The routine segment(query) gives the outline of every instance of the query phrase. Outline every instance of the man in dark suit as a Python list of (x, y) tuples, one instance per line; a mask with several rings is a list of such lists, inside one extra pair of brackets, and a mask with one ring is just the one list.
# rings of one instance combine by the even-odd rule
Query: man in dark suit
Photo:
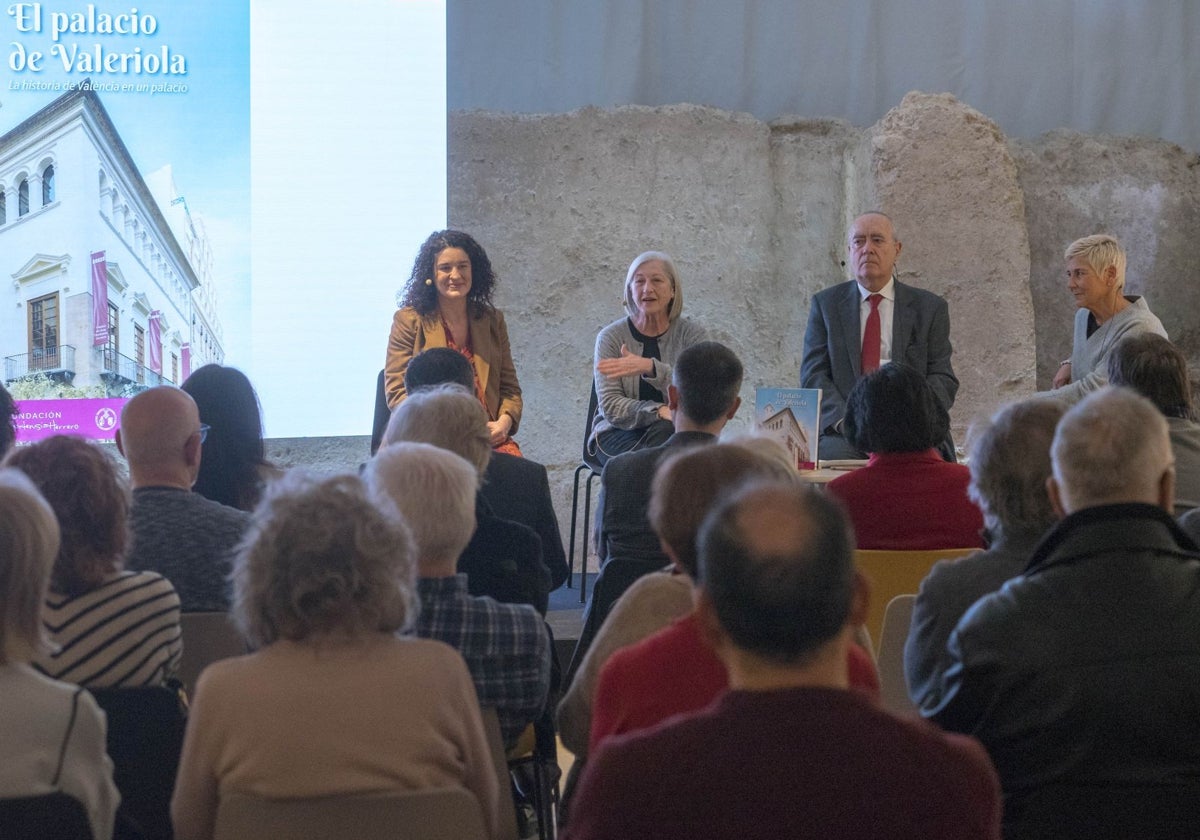
[[(924, 375), (940, 403), (948, 410), (952, 407), (959, 383), (952, 369), (949, 315), (946, 301), (933, 293), (898, 283), (892, 274), (902, 247), (889, 217), (881, 212), (869, 212), (854, 220), (847, 241), (854, 279), (823, 291), (812, 298), (804, 343), (800, 377), (801, 387), (822, 389), (819, 457), (823, 459), (866, 458), (842, 437), (842, 426), (848, 394), (859, 377), (890, 361), (904, 362)], [(953, 442), (948, 439), (939, 449), (947, 460), (953, 460)]]
[(713, 442), (740, 405), (739, 393), (744, 367), (732, 351), (717, 342), (705, 341), (691, 346), (681, 353), (675, 365), (667, 395), (675, 432), (662, 446), (625, 453), (609, 460), (602, 473), (597, 518), (600, 524), (598, 552), (602, 564), (615, 557), (644, 562), (649, 569), (669, 563), (647, 518), (653, 477), (659, 462), (672, 453), (688, 446)]
[[(495, 517), (516, 522), (533, 530), (541, 539), (542, 559), (550, 572), (552, 590), (560, 587), (566, 580), (568, 568), (558, 523), (551, 499), (547, 471), (543, 465), (529, 459), (493, 451), (486, 469), (480, 494), (490, 507)], [(410, 394), (422, 388), (451, 383), (459, 384), (470, 391), (474, 390), (474, 369), (463, 355), (449, 348), (430, 348), (413, 357), (405, 371), (405, 391)]]

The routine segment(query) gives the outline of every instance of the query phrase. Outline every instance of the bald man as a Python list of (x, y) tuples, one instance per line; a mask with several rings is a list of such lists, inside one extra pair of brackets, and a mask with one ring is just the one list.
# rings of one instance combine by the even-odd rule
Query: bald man
[(1148, 400), (1126, 389), (1110, 387), (1091, 393), (1063, 416), (1051, 446), (1052, 476), (1046, 481), (1050, 501), (1062, 519), (1038, 544), (1022, 575), (974, 604), (951, 634), (940, 702), (921, 711), (947, 728), (976, 736), (987, 748), (999, 772), (1005, 797), (1005, 838), (1195, 837), (1200, 820), (1200, 749), (1196, 713), (1200, 700), (1200, 551), (1172, 519), (1174, 463), (1165, 417)]
[(250, 515), (207, 499), (190, 491), (198, 474), (207, 427), (201, 425), (197, 408), (191, 396), (176, 387), (162, 386), (143, 391), (125, 404), (116, 443), (128, 462), (133, 494), (131, 513), (133, 545), (125, 566), (130, 569), (156, 571), (171, 581), (179, 595), (183, 611), (223, 611), (229, 608), (228, 578), (231, 554), (248, 526)]
[[(847, 397), (859, 378), (891, 360), (908, 364), (925, 377), (937, 399), (947, 411), (952, 407), (959, 384), (953, 370), (947, 301), (931, 292), (906, 285), (895, 279), (895, 267), (902, 248), (891, 218), (875, 210), (855, 218), (848, 233), (847, 244), (853, 279), (817, 293), (811, 300), (800, 374), (801, 387), (822, 389), (819, 452), (821, 460), (867, 457), (847, 441), (842, 433)], [(937, 448), (946, 460), (955, 461), (952, 437), (948, 436)]]

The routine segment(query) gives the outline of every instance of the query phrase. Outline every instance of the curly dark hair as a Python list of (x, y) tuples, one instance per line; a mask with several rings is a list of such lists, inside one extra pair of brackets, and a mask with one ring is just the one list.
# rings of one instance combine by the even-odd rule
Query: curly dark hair
[(474, 318), (493, 309), (492, 293), (498, 278), (483, 247), (469, 234), (454, 230), (443, 230), (432, 233), (422, 245), (415, 260), (409, 280), (398, 295), (398, 306), (411, 307), (422, 316), (432, 315), (438, 309), (438, 294), (435, 285), (427, 285), (425, 281), (433, 277), (436, 257), (447, 248), (459, 248), (467, 252), (471, 265), (471, 288), (468, 294), (468, 309)]
[(113, 458), (99, 446), (78, 437), (59, 435), (16, 449), (5, 459), (5, 465), (20, 470), (32, 481), (54, 512), (61, 532), (61, 544), (51, 575), (51, 588), (60, 594), (76, 597), (98, 586), (107, 576), (120, 569), (130, 538), (128, 519), (130, 495), (118, 473)]

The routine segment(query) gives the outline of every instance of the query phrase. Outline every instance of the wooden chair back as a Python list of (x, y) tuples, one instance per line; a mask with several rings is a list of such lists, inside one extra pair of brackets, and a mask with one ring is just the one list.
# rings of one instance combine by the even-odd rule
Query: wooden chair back
[(904, 671), (904, 648), (908, 636), (916, 596), (911, 594), (897, 595), (887, 604), (882, 627), (877, 664), (882, 703), (887, 710), (899, 715), (910, 715), (917, 712), (917, 708), (909, 698)]
[(488, 840), (481, 805), (469, 791), (459, 788), (411, 791), (381, 795), (334, 796), (297, 799), (267, 799), (241, 794), (224, 794), (219, 802), (214, 840), (254, 840), (265, 837), (274, 840), (327, 840), (331, 838), (353, 838), (357, 840)]
[(856, 566), (864, 572), (871, 584), (871, 591), (866, 628), (876, 648), (880, 645), (885, 610), (889, 602), (900, 594), (917, 594), (921, 582), (939, 560), (959, 557), (975, 552), (977, 548), (953, 548), (941, 550), (920, 551), (856, 550), (855, 555)]

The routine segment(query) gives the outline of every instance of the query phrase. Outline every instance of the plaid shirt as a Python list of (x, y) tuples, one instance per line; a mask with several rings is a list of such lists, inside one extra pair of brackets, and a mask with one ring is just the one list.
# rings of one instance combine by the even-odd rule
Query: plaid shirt
[(512, 745), (525, 727), (540, 715), (546, 703), (551, 674), (549, 638), (542, 619), (532, 606), (500, 603), (488, 597), (475, 597), (468, 593), (466, 575), (458, 574), (450, 577), (417, 579), (421, 608), (414, 632), (420, 637), (442, 641), (458, 650), (466, 662), (476, 688), (480, 706), (496, 708), (505, 745)]

